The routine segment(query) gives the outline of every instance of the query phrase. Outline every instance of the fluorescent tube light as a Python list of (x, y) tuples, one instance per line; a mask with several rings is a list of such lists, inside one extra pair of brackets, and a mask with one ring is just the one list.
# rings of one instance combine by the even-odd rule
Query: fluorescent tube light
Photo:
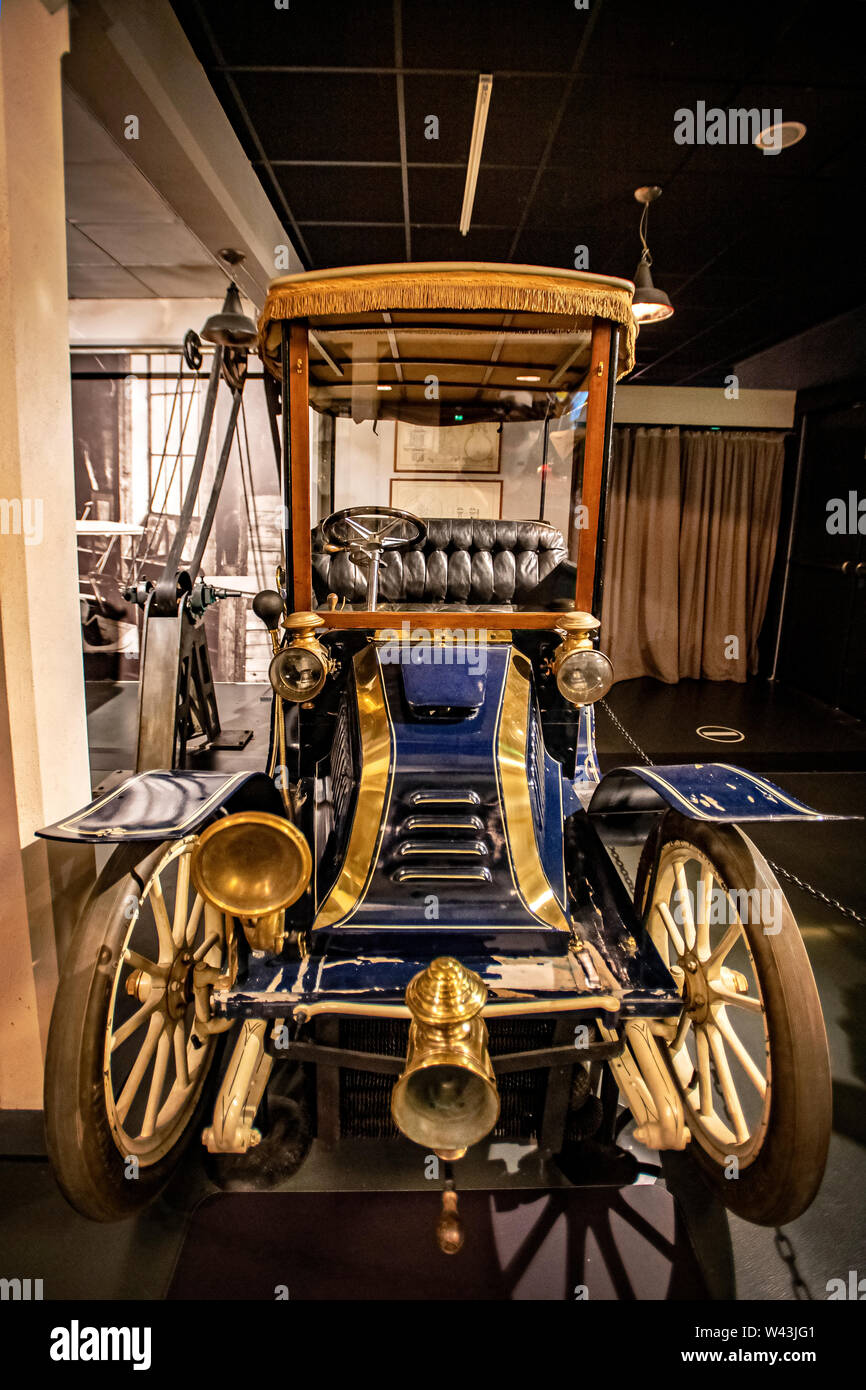
[(468, 233), (471, 221), (483, 143), (492, 89), (492, 74), (479, 75), (475, 109), (467, 167), (465, 190), (459, 226), (459, 231), (464, 237)]

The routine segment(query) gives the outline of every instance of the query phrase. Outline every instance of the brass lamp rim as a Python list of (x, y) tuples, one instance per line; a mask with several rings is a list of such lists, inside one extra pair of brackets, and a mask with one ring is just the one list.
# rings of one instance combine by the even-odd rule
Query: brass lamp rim
[[(222, 911), (241, 918), (252, 919), (274, 914), (292, 905), (306, 889), (312, 873), (312, 857), (309, 845), (304, 835), (293, 823), (271, 813), (256, 811), (242, 811), (215, 821), (200, 834), (191, 856), (191, 874), (196, 890), (213, 906)], [(213, 885), (205, 879), (202, 866), (203, 853), (207, 845), (215, 838), (243, 825), (257, 825), (279, 834), (289, 841), (300, 857), (300, 870), (298, 878), (292, 882), (290, 889), (261, 909), (251, 912), (214, 889)]]
[[(269, 666), (269, 679), (273, 688), (280, 697), (295, 703), (315, 698), (322, 690), (327, 679), (329, 667), (327, 653), (314, 636), (297, 636), (288, 645), (275, 652)], [(316, 658), (320, 667), (319, 678), (315, 685), (304, 691), (300, 691), (292, 687), (282, 674), (282, 668), (291, 652), (306, 651)]]

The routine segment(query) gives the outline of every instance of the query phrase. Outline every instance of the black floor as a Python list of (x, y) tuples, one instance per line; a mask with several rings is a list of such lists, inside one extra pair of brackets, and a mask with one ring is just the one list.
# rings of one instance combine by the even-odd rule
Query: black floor
[[(827, 1282), (863, 1268), (866, 1227), (863, 1212), (866, 1070), (866, 1033), (861, 1002), (866, 981), (866, 930), (839, 910), (833, 899), (866, 918), (866, 832), (863, 821), (752, 826), (750, 833), (764, 855), (825, 897), (783, 881), (803, 933), (824, 1006), (834, 1078), (834, 1129), (826, 1178), (813, 1208), (785, 1230), (781, 1248), (774, 1233), (724, 1215), (681, 1155), (665, 1155), (664, 1180), (648, 1198), (639, 1187), (593, 1189), (586, 1226), (603, 1298), (645, 1296), (647, 1265), (687, 1236), (707, 1291), (713, 1297), (792, 1299), (805, 1288), (814, 1300), (827, 1297)], [(794, 692), (755, 681), (743, 686), (688, 681), (674, 687), (643, 679), (617, 685), (608, 700), (611, 708), (632, 737), (655, 762), (718, 761), (735, 762), (772, 778), (802, 799), (827, 812), (866, 815), (866, 728)], [(1, 1136), (8, 1156), (0, 1164), (0, 1273), (44, 1278), (46, 1298), (117, 1298), (185, 1296), (190, 1250), (181, 1258), (191, 1213), (216, 1191), (205, 1177), (199, 1152), (193, 1150), (162, 1200), (141, 1218), (112, 1227), (92, 1226), (65, 1207), (38, 1147), (38, 1117), (19, 1116), (14, 1133), (8, 1116)], [(303, 1169), (284, 1187), (287, 1192), (428, 1191), (432, 1224), (437, 1204), (411, 1144), (356, 1144), (327, 1153), (315, 1145)], [(136, 686), (90, 685), (87, 694), (94, 787), (108, 772), (131, 767), (136, 715)], [(460, 1164), (460, 1183), (467, 1189), (504, 1192), (562, 1182), (534, 1150), (495, 1144)], [(268, 705), (259, 686), (221, 686), (218, 694), (223, 725), (254, 728), (255, 736), (244, 752), (208, 755), (201, 766), (262, 766), (267, 750)], [(599, 709), (598, 740), (603, 770), (639, 759), (625, 738)], [(722, 725), (744, 735), (734, 743), (712, 743), (696, 730)], [(660, 1268), (656, 1297), (677, 1297), (677, 1280)], [(590, 1228), (599, 1221), (614, 1244), (599, 1244)], [(552, 1227), (539, 1259), (562, 1238)], [(242, 1215), (232, 1224), (231, 1241), (243, 1240)]]

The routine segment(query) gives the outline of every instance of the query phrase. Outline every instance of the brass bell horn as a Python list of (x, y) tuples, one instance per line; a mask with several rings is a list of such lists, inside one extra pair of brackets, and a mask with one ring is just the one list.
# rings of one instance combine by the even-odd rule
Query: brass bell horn
[(213, 823), (201, 834), (191, 856), (191, 873), (196, 890), (215, 908), (239, 918), (252, 948), (277, 952), (282, 948), (285, 909), (297, 901), (307, 886), (312, 872), (311, 852), (303, 834), (289, 821), (265, 812), (245, 811), (227, 816)]
[(408, 983), (406, 1001), (412, 1015), (405, 1069), (392, 1090), (392, 1119), (407, 1137), (447, 1160), (460, 1158), (469, 1146), (485, 1137), (496, 1123), (501, 1105), (488, 1051), (486, 1026), (480, 1014), (489, 992), (480, 977), (452, 957), (439, 957)]

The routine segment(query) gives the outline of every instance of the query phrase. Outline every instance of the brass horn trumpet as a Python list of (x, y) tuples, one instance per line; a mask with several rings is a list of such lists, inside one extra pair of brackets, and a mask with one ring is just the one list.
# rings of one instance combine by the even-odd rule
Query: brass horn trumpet
[(489, 992), (480, 977), (452, 957), (439, 957), (409, 982), (405, 999), (412, 1015), (405, 1069), (394, 1086), (391, 1105), (393, 1119), (404, 1135), (448, 1161), (462, 1157), (468, 1147), (486, 1136), (496, 1123), (501, 1105), (487, 1047), (487, 1028), (480, 1014)]
[(251, 948), (278, 953), (284, 943), (284, 911), (299, 898), (309, 882), (312, 870), (311, 852), (303, 834), (289, 821), (265, 812), (243, 811), (215, 821), (200, 836), (191, 856), (191, 873), (196, 890), (214, 907), (239, 918)]

